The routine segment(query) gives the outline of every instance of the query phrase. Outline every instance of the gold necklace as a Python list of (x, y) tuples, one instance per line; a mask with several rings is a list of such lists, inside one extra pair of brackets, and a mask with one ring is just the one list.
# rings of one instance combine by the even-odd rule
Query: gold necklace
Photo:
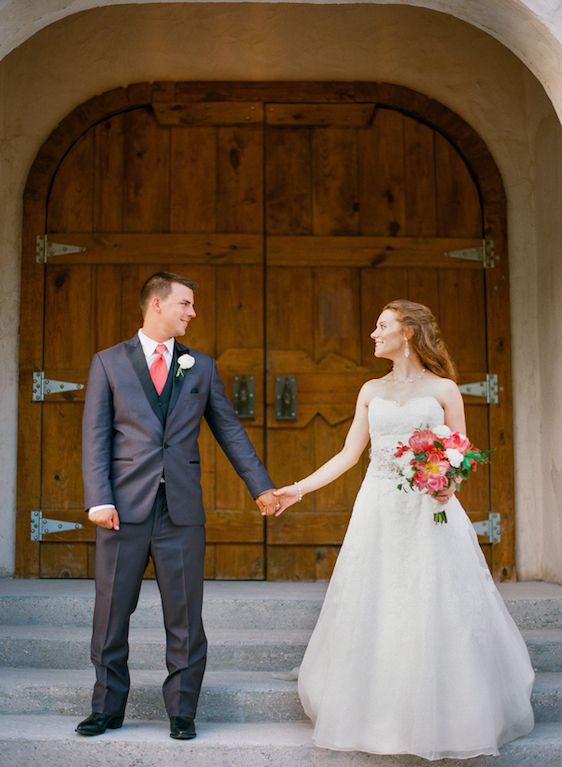
[(426, 368), (422, 368), (421, 372), (417, 376), (401, 379), (396, 378), (394, 371), (394, 368), (391, 372), (392, 380), (398, 383), (413, 383), (421, 378), (426, 372)]

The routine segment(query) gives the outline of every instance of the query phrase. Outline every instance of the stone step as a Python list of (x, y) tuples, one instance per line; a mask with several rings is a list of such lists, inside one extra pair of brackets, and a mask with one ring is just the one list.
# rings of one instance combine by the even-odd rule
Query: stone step
[[(210, 581), (205, 584), (204, 618), (207, 628), (314, 628), (326, 589), (326, 583), (280, 582), (230, 582)], [(40, 624), (90, 626), (93, 612), (94, 586), (92, 580), (47, 580), (2, 578), (0, 582), (0, 614), (2, 622), (8, 624)], [(500, 583), (499, 589), (510, 611), (520, 628), (562, 628), (562, 585), (538, 582)], [(138, 609), (132, 618), (132, 626), (155, 628), (162, 626), (160, 599), (155, 581), (144, 581)]]
[[(311, 632), (307, 629), (289, 629), (273, 631), (269, 629), (214, 629), (207, 632), (209, 643), (209, 669), (265, 670), (269, 671), (290, 669), (300, 664)], [(86, 627), (35, 625), (0, 626), (0, 666), (85, 669), (90, 667), (89, 653), (90, 629)], [(562, 671), (562, 629), (527, 629), (522, 632), (528, 647), (534, 668), (541, 671)], [(156, 669), (164, 667), (164, 629), (134, 628), (130, 634), (130, 667), (140, 669)]]
[[(336, 752), (315, 748), (311, 741), (312, 726), (304, 722), (272, 723), (254, 723), (202, 722), (198, 727), (198, 737), (191, 741), (175, 741), (169, 738), (168, 721), (128, 722), (119, 730), (107, 731), (102, 737), (84, 738), (74, 734), (75, 717), (0, 715), (0, 748), (5, 764), (11, 767), (44, 767), (48, 765), (69, 765), (76, 767), (165, 767), (182, 764), (192, 767), (417, 767), (428, 762), (412, 756), (381, 756), (352, 752)], [(559, 767), (562, 762), (562, 733), (557, 723), (543, 723), (537, 725), (530, 735), (503, 746), (498, 757), (492, 760), (495, 767)], [(470, 760), (470, 767), (490, 767), (490, 757), (477, 757)], [(451, 759), (446, 761), (447, 767), (467, 767), (467, 760)]]
[[(205, 625), (209, 628), (314, 628), (326, 590), (326, 583), (244, 582), (208, 581), (205, 585), (204, 614)], [(92, 580), (25, 580), (0, 578), (0, 613), (2, 624), (38, 624), (91, 626), (94, 601), (94, 585)], [(159, 593), (155, 581), (144, 581), (137, 609), (132, 618), (132, 626), (155, 628), (162, 626), (162, 613)]]
[[(300, 663), (311, 632), (306, 629), (276, 631), (260, 629), (215, 629), (207, 632), (209, 644), (207, 669), (211, 670), (226, 669), (275, 671), (291, 669)], [(34, 625), (0, 626), (0, 666), (64, 669), (82, 669), (91, 668), (90, 655), (90, 629), (85, 627)], [(165, 669), (165, 635), (163, 629), (137, 628), (130, 631), (130, 651), (129, 664), (131, 669)]]
[[(277, 722), (306, 720), (298, 697), (296, 681), (285, 681), (274, 678), (270, 672), (209, 671), (205, 676), (198, 711), (198, 721)], [(71, 715), (80, 720), (90, 712), (94, 671), (72, 670), (5, 668), (0, 670), (0, 714), (46, 714)], [(166, 673), (146, 670), (132, 672), (131, 691), (127, 708), (127, 719), (155, 720), (165, 719), (166, 715), (162, 699), (161, 686)], [(532, 701), (537, 723), (559, 721), (562, 729), (562, 673), (542, 673), (537, 674), (533, 692)]]

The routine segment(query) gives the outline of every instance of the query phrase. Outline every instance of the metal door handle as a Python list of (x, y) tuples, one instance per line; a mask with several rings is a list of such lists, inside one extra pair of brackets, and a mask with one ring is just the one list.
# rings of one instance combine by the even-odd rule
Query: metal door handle
[(233, 389), (233, 403), (235, 411), (240, 418), (244, 418), (251, 419), (255, 418), (255, 375), (251, 374), (242, 374), (234, 376)]
[(275, 388), (275, 413), (278, 420), (297, 420), (297, 384), (295, 375), (288, 376), (277, 376)]

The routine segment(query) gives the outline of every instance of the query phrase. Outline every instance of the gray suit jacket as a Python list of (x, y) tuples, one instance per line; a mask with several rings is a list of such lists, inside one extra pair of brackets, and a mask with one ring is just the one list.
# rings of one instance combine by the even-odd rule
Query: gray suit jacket
[[(200, 480), (200, 458), (198, 440), (201, 418), (205, 418), (215, 437), (254, 498), (274, 486), (228, 399), (212, 358), (176, 342), (173, 362), (173, 389), (166, 419), (162, 417), (139, 338), (135, 337), (96, 354), (90, 367), (83, 420), (83, 472), (85, 508), (105, 504), (114, 504), (123, 523), (140, 523), (150, 514), (161, 477), (165, 475), (168, 509), (172, 522), (181, 525), (202, 525), (205, 521)], [(195, 358), (195, 365), (176, 378), (177, 356), (187, 352)]]

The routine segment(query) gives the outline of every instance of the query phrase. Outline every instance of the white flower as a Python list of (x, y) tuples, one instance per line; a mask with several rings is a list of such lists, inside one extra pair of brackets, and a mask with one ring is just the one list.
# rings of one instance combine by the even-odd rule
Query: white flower
[(451, 465), (455, 468), (459, 467), (463, 461), (464, 457), (462, 453), (458, 450), (451, 448), (447, 448), (445, 452), (447, 459)]
[(439, 438), (446, 438), (450, 436), (452, 432), (449, 427), (444, 424), (439, 425), (432, 429), (433, 433)]
[(178, 361), (179, 367), (183, 370), (189, 369), (194, 366), (195, 362), (194, 357), (186, 353), (178, 357)]
[(186, 353), (178, 357), (178, 367), (176, 373), (176, 378), (184, 376), (184, 370), (189, 369), (194, 366), (195, 362), (194, 357), (187, 353)]

